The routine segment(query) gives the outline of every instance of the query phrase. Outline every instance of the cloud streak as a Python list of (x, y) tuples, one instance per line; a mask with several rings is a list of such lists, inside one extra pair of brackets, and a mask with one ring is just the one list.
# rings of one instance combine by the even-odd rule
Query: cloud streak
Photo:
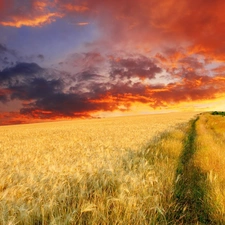
[(28, 26), (32, 27), (41, 26), (51, 23), (55, 21), (57, 17), (62, 17), (62, 14), (52, 13), (47, 13), (49, 14), (37, 16), (36, 18), (32, 18), (18, 17), (11, 17), (11, 19), (7, 21), (1, 21), (0, 24), (4, 26), (10, 26), (19, 28), (23, 26)]

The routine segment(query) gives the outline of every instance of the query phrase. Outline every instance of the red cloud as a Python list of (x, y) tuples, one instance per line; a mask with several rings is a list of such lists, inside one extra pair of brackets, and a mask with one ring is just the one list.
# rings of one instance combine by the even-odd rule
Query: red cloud
[(66, 9), (70, 11), (79, 12), (84, 12), (89, 10), (90, 9), (86, 6), (82, 5), (68, 4), (66, 4), (64, 5), (65, 9)]
[[(186, 0), (181, 1), (169, 0), (143, 0), (139, 1), (133, 0), (123, 0), (119, 1), (109, 0), (108, 1), (98, 0), (93, 1), (91, 0), (85, 1), (86, 5), (82, 5), (82, 1), (76, 1), (76, 4), (72, 3), (75, 1), (66, 0), (68, 10), (74, 7), (75, 11), (83, 11), (87, 17), (91, 18), (97, 21), (100, 29), (104, 38), (124, 44), (124, 47), (131, 43), (133, 47), (142, 45), (144, 50), (148, 44), (148, 48), (154, 48), (156, 45), (161, 48), (166, 45), (180, 45), (187, 49), (192, 53), (198, 53), (208, 55), (218, 60), (224, 60), (225, 50), (223, 40), (225, 40), (225, 31), (224, 20), (225, 2), (222, 0), (209, 1), (201, 0), (192, 1)], [(60, 2), (57, 3), (60, 9)]]
[(48, 8), (52, 6), (55, 6), (48, 0), (44, 0), (40, 1), (36, 0), (30, 0), (29, 2), (22, 0), (21, 0), (19, 4), (16, 0), (8, 1), (1, 0), (0, 7), (1, 16), (0, 17), (0, 25), (5, 26), (10, 26), (20, 28), (18, 27), (25, 26), (32, 26), (30, 27), (41, 26), (54, 22), (58, 17), (62, 17), (63, 15), (56, 10), (51, 12)]

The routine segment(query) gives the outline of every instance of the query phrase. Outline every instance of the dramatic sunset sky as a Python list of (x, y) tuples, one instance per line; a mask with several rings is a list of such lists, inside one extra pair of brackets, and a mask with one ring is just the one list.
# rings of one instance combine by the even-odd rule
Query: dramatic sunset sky
[(8, 124), (40, 121), (41, 120), (100, 117), (179, 111), (188, 111), (225, 110), (225, 0), (83, 0), (0, 0), (0, 124)]

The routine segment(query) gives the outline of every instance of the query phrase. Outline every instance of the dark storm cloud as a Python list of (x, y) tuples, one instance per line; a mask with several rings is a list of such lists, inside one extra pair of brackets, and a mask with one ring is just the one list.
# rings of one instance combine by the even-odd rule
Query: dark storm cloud
[(114, 79), (117, 75), (118, 76), (122, 78), (127, 78), (129, 79), (133, 77), (138, 77), (141, 79), (149, 78), (150, 79), (154, 78), (156, 74), (162, 72), (162, 69), (155, 64), (152, 60), (144, 56), (139, 56), (139, 57), (116, 59), (112, 59), (111, 64), (111, 75)]
[[(82, 96), (78, 94), (64, 93), (54, 93), (56, 94), (49, 95), (39, 99), (33, 103), (28, 105), (19, 111), (23, 114), (33, 114), (34, 111), (51, 112), (57, 116), (63, 116), (72, 117), (77, 116), (84, 115), (88, 116), (90, 112), (98, 111), (103, 109), (107, 111), (110, 110), (114, 110), (116, 107), (117, 103), (113, 103), (109, 104), (105, 102), (93, 102)], [(52, 117), (51, 113), (48, 117)]]
[[(2, 86), (7, 86), (7, 92), (2, 91), (0, 94), (0, 101), (4, 102), (12, 100), (20, 100), (24, 107), (20, 109), (21, 114), (37, 115), (37, 110), (39, 116), (46, 118), (54, 116), (72, 116), (84, 115), (88, 116), (88, 113), (99, 110), (112, 110), (116, 108), (117, 103), (110, 104), (103, 102), (94, 102), (96, 94), (93, 90), (89, 89), (85, 91), (80, 87), (79, 87), (82, 82), (85, 88), (89, 87), (98, 79), (95, 79), (102, 76), (97, 74), (93, 74), (92, 71), (85, 71), (77, 75), (79, 78), (76, 87), (70, 88), (71, 83), (75, 81), (72, 76), (64, 76), (63, 71), (60, 78), (57, 70), (49, 70), (42, 68), (38, 65), (33, 63), (20, 63), (15, 66), (4, 70), (0, 72), (0, 81), (2, 81)], [(102, 93), (104, 95), (106, 90), (102, 85), (100, 89), (103, 88)], [(49, 111), (52, 113), (45, 113)], [(99, 84), (95, 83), (98, 87)]]
[(34, 75), (42, 72), (43, 70), (40, 66), (35, 63), (19, 63), (13, 67), (6, 68), (0, 72), (0, 83), (6, 81), (6, 82), (11, 80), (12, 78), (17, 77), (26, 77), (28, 78)]
[[(84, 71), (75, 75), (77, 76), (76, 85), (72, 87), (72, 82), (75, 82), (74, 78), (72, 77), (61, 76), (60, 78), (53, 78), (56, 71), (51, 70), (51, 76), (48, 70), (42, 68), (36, 64), (30, 63), (22, 63), (13, 67), (3, 70), (1, 76), (4, 81), (19, 77), (19, 82), (9, 82), (7, 87), (10, 100), (19, 100), (23, 102), (23, 108), (19, 111), (23, 114), (37, 115), (36, 112), (42, 113), (45, 118), (54, 116), (67, 116), (88, 115), (93, 112), (101, 110), (110, 111), (117, 109), (119, 106), (117, 101), (109, 102), (106, 100), (100, 101), (110, 95), (116, 98), (120, 99), (122, 95), (130, 94), (139, 95), (144, 94), (145, 90), (145, 86), (139, 82), (134, 84), (130, 81), (125, 82), (113, 80), (103, 81), (107, 78), (99, 73), (93, 68), (89, 71)], [(25, 103), (29, 100), (29, 104)], [(43, 113), (45, 112), (52, 112), (50, 113)], [(139, 98), (138, 100), (143, 101)]]
[(52, 95), (53, 93), (60, 92), (62, 88), (62, 82), (59, 80), (47, 80), (43, 78), (34, 78), (30, 81), (27, 81), (27, 82), (20, 85), (16, 86), (9, 87), (9, 89), (12, 93), (11, 95), (11, 99), (28, 100), (33, 100), (37, 99), (44, 98), (49, 95)]
[(0, 72), (0, 88), (2, 88), (0, 94), (0, 101), (4, 102), (16, 99), (21, 101), (28, 100), (34, 101), (40, 98), (44, 98), (45, 96), (50, 95), (57, 92), (61, 92), (63, 87), (63, 81), (58, 78), (51, 78), (52, 74), (49, 75), (49, 71), (45, 69), (34, 63), (18, 63), (16, 66), (7, 68)]

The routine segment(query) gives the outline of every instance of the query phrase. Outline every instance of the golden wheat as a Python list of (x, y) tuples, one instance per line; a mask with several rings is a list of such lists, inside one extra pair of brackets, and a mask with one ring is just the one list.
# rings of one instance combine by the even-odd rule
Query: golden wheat
[(208, 113), (201, 116), (199, 120), (196, 125), (197, 133), (197, 137), (196, 144), (197, 152), (195, 157), (195, 161), (196, 165), (200, 167), (203, 172), (207, 174), (208, 181), (210, 186), (207, 197), (208, 197), (207, 201), (212, 205), (211, 217), (219, 224), (224, 224), (225, 222), (225, 175), (224, 171), (225, 165), (225, 153), (224, 149), (225, 143), (225, 118), (221, 116), (215, 116)]
[[(0, 224), (148, 224), (158, 221), (161, 214), (161, 224), (166, 223), (165, 210), (170, 207), (166, 194), (171, 195), (176, 161), (182, 149), (181, 139), (185, 134), (179, 131), (173, 133), (173, 138), (166, 139), (152, 150), (156, 156), (161, 155), (160, 151), (164, 148), (167, 156), (164, 161), (149, 163), (150, 158), (143, 157), (142, 153), (153, 137), (157, 137), (164, 130), (173, 130), (178, 123), (187, 122), (195, 113), (172, 113), (169, 114), (114, 118), (57, 122), (37, 124), (6, 126), (0, 127), (0, 178)], [(169, 160), (175, 158), (174, 164)]]

